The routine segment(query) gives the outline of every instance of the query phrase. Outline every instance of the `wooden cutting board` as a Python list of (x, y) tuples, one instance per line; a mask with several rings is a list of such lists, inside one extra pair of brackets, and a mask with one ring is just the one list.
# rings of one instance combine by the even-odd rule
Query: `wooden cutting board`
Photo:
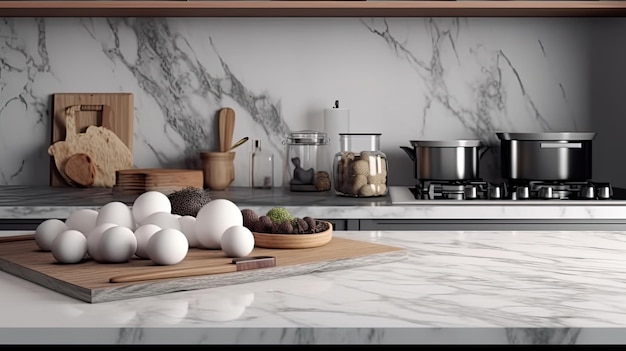
[(158, 168), (150, 169), (137, 168), (133, 169), (118, 170), (116, 173), (116, 183), (114, 187), (114, 191), (122, 191), (128, 193), (136, 193), (140, 194), (150, 190), (159, 191), (166, 194), (182, 189), (189, 186), (201, 189), (203, 188), (203, 171), (190, 169), (162, 169)]
[[(132, 93), (54, 93), (52, 104), (52, 128), (51, 145), (58, 141), (66, 140), (65, 112), (67, 107), (79, 105), (84, 106), (106, 106), (106, 109), (96, 108), (79, 111), (75, 114), (75, 125), (76, 133), (84, 133), (90, 125), (103, 126), (113, 131), (132, 152), (133, 148), (134, 118), (134, 98)], [(70, 186), (58, 171), (53, 158), (51, 156), (50, 175), (50, 186)], [(104, 123), (102, 118), (104, 110), (109, 111), (109, 119)]]
[(33, 239), (0, 243), (0, 269), (6, 272), (74, 298), (90, 303), (94, 303), (157, 295), (175, 292), (208, 288), (274, 279), (317, 272), (338, 270), (387, 263), (402, 260), (408, 257), (406, 249), (363, 241), (334, 237), (329, 243), (323, 246), (309, 249), (273, 249), (255, 248), (249, 256), (275, 256), (275, 267), (180, 278), (173, 278), (121, 283), (111, 283), (110, 279), (116, 276), (134, 273), (144, 273), (177, 269), (193, 269), (199, 267), (223, 267), (227, 271), (232, 259), (227, 257), (222, 250), (214, 250), (191, 248), (183, 261), (178, 264), (170, 266), (158, 266), (153, 264), (151, 260), (133, 259), (126, 263), (108, 264), (98, 263), (88, 258), (77, 264), (58, 264), (50, 252), (41, 251)]

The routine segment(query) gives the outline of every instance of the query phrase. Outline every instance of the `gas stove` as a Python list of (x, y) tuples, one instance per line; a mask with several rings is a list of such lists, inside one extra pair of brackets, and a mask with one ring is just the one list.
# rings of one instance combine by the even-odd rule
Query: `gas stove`
[[(612, 200), (616, 195), (610, 183), (606, 183), (586, 181), (549, 182), (545, 181), (513, 181), (506, 183), (493, 183), (480, 180), (430, 181), (418, 181), (416, 186), (409, 188), (415, 199), (420, 200), (569, 200), (578, 200), (582, 201), (589, 200)], [(618, 198), (626, 199), (622, 191), (617, 191)]]
[(609, 184), (597, 182), (571, 182), (567, 183), (533, 182), (499, 184), (476, 180), (474, 181), (451, 182), (431, 181), (421, 183), (417, 186), (389, 186), (389, 193), (392, 205), (399, 206), (396, 216), (404, 216), (403, 225), (408, 228), (418, 228), (422, 230), (535, 230), (626, 230), (626, 189), (614, 188)]
[(439, 181), (439, 180), (417, 181), (415, 186), (407, 186), (403, 187), (391, 186), (389, 190), (392, 204), (446, 204), (450, 203), (465, 204), (523, 204), (527, 205), (542, 204), (547, 204), (563, 206), (574, 205), (588, 205), (593, 204), (606, 205), (617, 204), (622, 205), (626, 204), (626, 189), (620, 188), (614, 188), (609, 182), (581, 181), (568, 181), (564, 182), (556, 181), (508, 181), (501, 183), (488, 182), (481, 179), (471, 180)]

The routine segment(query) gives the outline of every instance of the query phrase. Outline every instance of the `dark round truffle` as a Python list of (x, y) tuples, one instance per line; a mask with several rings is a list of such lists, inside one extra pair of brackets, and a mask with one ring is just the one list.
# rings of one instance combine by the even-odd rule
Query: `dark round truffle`
[(264, 215), (263, 215), (259, 217), (259, 223), (258, 228), (262, 230), (254, 230), (257, 232), (264, 232), (271, 233), (272, 231), (273, 224), (274, 224), (270, 218)]
[(242, 209), (241, 211), (243, 218), (243, 226), (244, 226), (252, 231), (255, 227), (255, 224), (259, 221), (259, 217), (257, 213), (254, 210), (250, 209)]
[(294, 231), (298, 233), (299, 234), (304, 234), (308, 232), (309, 230), (309, 224), (302, 218), (298, 218), (300, 217), (296, 218), (296, 225), (294, 229)]
[(187, 187), (180, 190), (172, 192), (168, 197), (171, 203), (171, 213), (183, 216), (196, 216), (200, 209), (206, 204), (211, 201), (211, 199), (208, 192), (203, 189), (192, 187)]
[(284, 221), (284, 222), (277, 224), (275, 223), (273, 228), (272, 231), (273, 233), (292, 234), (294, 230), (292, 223), (289, 221)]
[(316, 220), (313, 218), (309, 216), (307, 216), (302, 219), (308, 224), (308, 231), (311, 233), (315, 233), (316, 225)]

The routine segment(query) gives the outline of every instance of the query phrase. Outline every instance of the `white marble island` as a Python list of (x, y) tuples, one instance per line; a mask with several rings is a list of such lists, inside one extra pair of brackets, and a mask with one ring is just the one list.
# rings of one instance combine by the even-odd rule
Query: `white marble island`
[(111, 302), (89, 304), (47, 289), (0, 271), (0, 343), (92, 344), (329, 344), (451, 344), (520, 343), (525, 344), (626, 343), (626, 232), (538, 232), (488, 231), (378, 232), (335, 232), (339, 236), (355, 238), (409, 248), (407, 260), (359, 268), (318, 273), (266, 281)]

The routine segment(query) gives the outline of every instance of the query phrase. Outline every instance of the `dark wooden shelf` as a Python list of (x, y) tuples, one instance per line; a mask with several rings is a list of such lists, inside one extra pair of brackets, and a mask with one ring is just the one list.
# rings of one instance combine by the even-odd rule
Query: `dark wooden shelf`
[(297, 1), (257, 1), (235, 0), (211, 1), (181, 1), (0, 1), (0, 17), (626, 17), (626, 1), (416, 1)]

